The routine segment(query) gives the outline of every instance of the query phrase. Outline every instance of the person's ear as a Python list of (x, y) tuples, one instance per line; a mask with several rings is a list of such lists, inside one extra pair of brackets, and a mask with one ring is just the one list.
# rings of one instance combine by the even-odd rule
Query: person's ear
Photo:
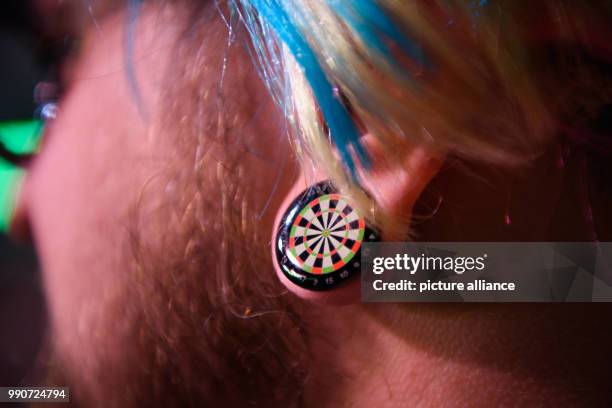
[(368, 172), (360, 171), (360, 180), (364, 188), (377, 203), (380, 211), (389, 219), (407, 220), (403, 222), (381, 224), (381, 231), (368, 227), (366, 220), (353, 209), (348, 198), (340, 195), (323, 172), (318, 172), (309, 180), (302, 174), (287, 195), (277, 214), (272, 235), (272, 257), (277, 275), (285, 286), (300, 297), (313, 301), (337, 304), (349, 303), (359, 299), (360, 248), (363, 242), (384, 240), (389, 241), (401, 241), (406, 239), (413, 206), (428, 183), (438, 172), (444, 158), (422, 147), (408, 147), (391, 154), (384, 150), (376, 138), (366, 134), (362, 140), (370, 156), (372, 165)]
[(385, 150), (379, 140), (371, 135), (367, 135), (362, 139), (372, 162), (371, 169), (362, 176), (362, 185), (378, 205), (379, 209), (391, 223), (381, 222), (381, 233), (383, 241), (405, 241), (409, 230), (413, 207), (423, 191), (439, 170), (446, 156), (423, 146), (406, 146)]

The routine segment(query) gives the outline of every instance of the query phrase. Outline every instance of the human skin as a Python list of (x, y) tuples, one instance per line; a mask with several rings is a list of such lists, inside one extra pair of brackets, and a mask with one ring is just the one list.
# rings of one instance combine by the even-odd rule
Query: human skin
[[(180, 166), (193, 166), (190, 158), (167, 157), (176, 141), (169, 125), (161, 120), (172, 101), (165, 99), (164, 75), (176, 68), (173, 50), (185, 21), (176, 10), (150, 7), (138, 18), (134, 67), (146, 115), (139, 109), (125, 72), (125, 14), (103, 18), (87, 29), (82, 51), (68, 73), (69, 90), (60, 106), (62, 114), (49, 127), (41, 153), (32, 166), (23, 189), (22, 203), (41, 261), (54, 345), (70, 380), (91, 391), (99, 406), (105, 406), (103, 396), (124, 389), (107, 376), (132, 381), (129, 354), (134, 352), (128, 321), (139, 316), (133, 301), (124, 297), (132, 269), (125, 252), (130, 247), (133, 207), (138, 201), (140, 214), (155, 214), (169, 190), (160, 174)], [(355, 304), (341, 307), (330, 305), (298, 305), (301, 317), (311, 336), (311, 373), (305, 381), (304, 402), (306, 406), (386, 407), (415, 406), (593, 406), (611, 403), (607, 388), (610, 356), (609, 306), (601, 305), (435, 305)], [(271, 231), (274, 218), (297, 176), (291, 159), (277, 185), (279, 170), (290, 149), (279, 124), (283, 122), (254, 73), (243, 70), (228, 71), (226, 100), (233, 98), (249, 120), (245, 140), (253, 154), (243, 153), (249, 170), (241, 174), (240, 182), (249, 187), (247, 202), (259, 211), (272, 194), (273, 200), (260, 218), (251, 220), (262, 231)], [(199, 58), (220, 61), (228, 33), (217, 18), (201, 40), (210, 44)], [(236, 145), (224, 147), (211, 140), (212, 153), (201, 169), (214, 180), (224, 148), (236, 149)], [(138, 224), (142, 237), (155, 241), (161, 230), (157, 222)], [(219, 183), (204, 184), (201, 194), (211, 197), (221, 196)], [(256, 271), (275, 275), (269, 258), (265, 254)], [(212, 65), (208, 86), (216, 90), (219, 65)], [(223, 211), (220, 206), (207, 208), (206, 216), (213, 220)], [(247, 67), (248, 56), (238, 53), (236, 65)], [(245, 99), (260, 102), (259, 111), (240, 101)]]
[[(160, 100), (170, 91), (163, 81), (167, 73), (173, 74), (183, 68), (172, 66), (178, 33), (185, 25), (172, 8), (147, 7), (139, 17), (136, 30), (133, 63), (143, 106), (141, 111), (127, 79), (125, 52), (126, 14), (122, 13), (98, 20), (99, 26), (86, 29), (80, 55), (66, 67), (67, 90), (61, 102), (62, 115), (47, 127), (41, 151), (29, 169), (20, 200), (19, 218), (27, 218), (40, 259), (50, 318), (53, 348), (70, 380), (77, 378), (82, 387), (94, 393), (93, 399), (104, 398), (104, 390), (116, 386), (131, 364), (126, 358), (138, 348), (134, 332), (148, 323), (138, 324), (133, 320), (144, 320), (136, 296), (150, 296), (139, 292), (137, 274), (146, 266), (136, 265), (135, 240), (141, 238), (144, 246), (164, 246), (164, 238), (177, 247), (181, 244), (167, 233), (165, 224), (180, 224), (165, 207), (189, 191), (177, 191), (167, 174), (173, 175), (186, 167), (193, 168), (193, 156), (177, 158), (178, 124), (165, 120), (172, 103)], [(240, 141), (232, 146), (246, 167), (257, 169), (243, 174), (245, 200), (263, 227), (271, 225), (275, 210), (296, 169), (289, 157), (289, 147), (270, 103), (257, 103), (266, 94), (248, 60), (244, 57), (233, 62), (228, 71), (233, 87), (225, 93), (236, 108), (227, 109), (237, 114), (228, 118), (229, 124), (240, 128)], [(202, 210), (205, 224), (212, 229), (204, 240), (221, 241), (214, 223), (222, 217), (222, 189), (230, 184), (233, 165), (220, 140), (213, 133), (204, 140), (207, 148), (204, 163), (200, 171), (208, 182), (200, 193), (211, 200)], [(205, 51), (210, 74), (198, 73), (203, 79), (203, 92), (212, 96), (205, 103), (214, 104), (228, 32), (217, 19), (207, 32), (220, 34), (208, 39)], [(221, 255), (211, 244), (207, 262), (216, 263)], [(152, 251), (162, 257), (176, 248), (165, 246)], [(228, 179), (220, 182), (216, 176), (227, 168)], [(277, 187), (281, 195), (272, 194)], [(201, 278), (207, 277), (205, 266)], [(269, 210), (264, 204), (270, 199)], [(230, 206), (242, 204), (236, 200)]]

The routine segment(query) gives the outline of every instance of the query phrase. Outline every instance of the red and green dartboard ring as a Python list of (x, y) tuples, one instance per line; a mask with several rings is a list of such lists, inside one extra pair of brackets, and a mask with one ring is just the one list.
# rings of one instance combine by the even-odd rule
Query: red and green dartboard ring
[(301, 287), (316, 290), (325, 290), (336, 286), (360, 271), (360, 249), (364, 241), (378, 241), (378, 236), (375, 231), (367, 228), (365, 219), (359, 215), (346, 198), (336, 192), (328, 180), (305, 190), (290, 206), (283, 219), (277, 237), (276, 255), (280, 267), (287, 278)]

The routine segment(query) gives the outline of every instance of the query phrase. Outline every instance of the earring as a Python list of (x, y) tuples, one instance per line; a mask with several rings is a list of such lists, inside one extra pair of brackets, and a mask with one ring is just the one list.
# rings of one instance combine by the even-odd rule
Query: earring
[(290, 204), (280, 220), (273, 244), (273, 256), (279, 275), (300, 288), (312, 291), (323, 291), (336, 288), (359, 275), (361, 264), (360, 254), (362, 243), (379, 241), (379, 234), (373, 229), (368, 227), (365, 220), (351, 205), (347, 198), (339, 194), (330, 181), (322, 181), (306, 189)]

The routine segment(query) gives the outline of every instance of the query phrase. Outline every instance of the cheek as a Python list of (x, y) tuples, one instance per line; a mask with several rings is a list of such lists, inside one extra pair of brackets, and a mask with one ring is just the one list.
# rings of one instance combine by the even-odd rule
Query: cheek
[[(119, 73), (96, 79), (75, 81), (61, 103), (59, 116), (49, 127), (40, 154), (33, 163), (26, 182), (26, 205), (33, 238), (39, 254), (52, 329), (59, 348), (65, 350), (80, 350), (81, 356), (95, 355), (88, 350), (108, 304), (115, 303), (120, 295), (125, 268), (121, 261), (128, 241), (127, 222), (128, 211), (148, 177), (153, 173), (152, 153), (146, 129), (130, 94), (123, 73)], [(74, 75), (90, 77), (88, 65), (98, 65), (93, 57), (92, 61), (81, 62)]]
[[(109, 349), (113, 360), (120, 359), (117, 353), (126, 353), (129, 325), (128, 311), (138, 307), (137, 301), (123, 297), (130, 278), (131, 230), (135, 223), (132, 211), (138, 202), (141, 212), (148, 214), (168, 199), (167, 172), (182, 171), (182, 166), (193, 168), (194, 136), (185, 142), (188, 146), (177, 158), (175, 129), (181, 117), (161, 131), (154, 125), (146, 126), (135, 101), (124, 72), (111, 67), (112, 75), (102, 75), (99, 68), (112, 59), (114, 66), (123, 67), (122, 30), (115, 35), (106, 28), (105, 40), (115, 45), (100, 54), (93, 52), (74, 71), (74, 76), (91, 79), (75, 81), (60, 107), (60, 114), (52, 126), (41, 153), (32, 167), (26, 186), (27, 204), (33, 235), (40, 257), (54, 340), (62, 358), (79, 371), (95, 370), (106, 358), (99, 355)], [(245, 118), (235, 133), (227, 135), (232, 141), (220, 153), (219, 157), (240, 165), (241, 173), (237, 175), (233, 168), (227, 169), (228, 180), (218, 176), (226, 166), (211, 157), (201, 171), (211, 174), (210, 182), (197, 186), (200, 194), (212, 203), (201, 212), (201, 225), (213, 224), (221, 219), (224, 197), (239, 195), (249, 211), (237, 211), (249, 228), (256, 228), (267, 241), (275, 214), (293, 179), (298, 173), (279, 117), (262, 87), (250, 85), (248, 91), (261, 96), (264, 109), (258, 104), (236, 107)], [(143, 100), (147, 102), (149, 118), (166, 118), (155, 107), (167, 107), (156, 99), (161, 81), (154, 76), (165, 72), (164, 62), (169, 55), (155, 54), (159, 60), (136, 66)], [(227, 91), (227, 99), (244, 105), (245, 87), (232, 84)], [(148, 239), (160, 235), (148, 218), (143, 231), (138, 231)], [(217, 245), (223, 236), (207, 233), (203, 239)], [(217, 264), (219, 253), (209, 251), (206, 262)], [(253, 73), (242, 80), (246, 85), (258, 80)], [(235, 184), (241, 194), (224, 194)], [(163, 247), (154, 256), (165, 257), (169, 248)], [(216, 104), (205, 111), (215, 118)], [(242, 242), (232, 242), (235, 249), (244, 246)], [(160, 241), (173, 243), (174, 235)], [(212, 89), (216, 89), (218, 82), (210, 79)], [(121, 307), (120, 313), (112, 313), (117, 304)], [(144, 204), (139, 201), (146, 188)], [(171, 224), (173, 219), (165, 218), (163, 222)], [(187, 194), (180, 189), (175, 195)], [(147, 281), (154, 279), (145, 273)]]
[[(33, 236), (40, 258), (52, 327), (56, 332), (55, 340), (68, 348), (78, 343), (87, 343), (94, 334), (94, 326), (106, 303), (116, 301), (125, 269), (121, 262), (128, 240), (127, 225), (128, 211), (137, 198), (142, 187), (156, 170), (152, 158), (160, 156), (153, 151), (154, 146), (126, 79), (123, 40), (124, 19), (99, 21), (104, 37), (102, 41), (97, 30), (83, 40), (83, 50), (72, 70), (69, 90), (61, 102), (58, 118), (51, 124), (39, 156), (34, 162), (25, 184), (25, 200)], [(162, 72), (168, 56), (162, 52), (149, 52), (146, 63), (136, 66), (143, 99), (153, 106), (157, 106), (156, 76)], [(144, 53), (154, 43), (152, 34), (138, 36), (135, 53)]]
[[(106, 103), (102, 87), (88, 84), (82, 87), (76, 86), (64, 103), (61, 117), (54, 123), (39, 157), (34, 164), (27, 181), (28, 209), (33, 235), (40, 257), (52, 322), (58, 333), (88, 332), (87, 322), (96, 321), (89, 316), (98, 312), (106, 297), (110, 296), (121, 272), (119, 260), (126, 232), (122, 227), (128, 203), (133, 201), (138, 186), (143, 184), (143, 171), (137, 171), (139, 158), (143, 153), (131, 139), (145, 139), (146, 133), (137, 129), (127, 129), (117, 125), (126, 122), (120, 119), (125, 113), (118, 104)], [(91, 108), (91, 95), (96, 95), (100, 103)], [(108, 122), (104, 118), (117, 118)]]

